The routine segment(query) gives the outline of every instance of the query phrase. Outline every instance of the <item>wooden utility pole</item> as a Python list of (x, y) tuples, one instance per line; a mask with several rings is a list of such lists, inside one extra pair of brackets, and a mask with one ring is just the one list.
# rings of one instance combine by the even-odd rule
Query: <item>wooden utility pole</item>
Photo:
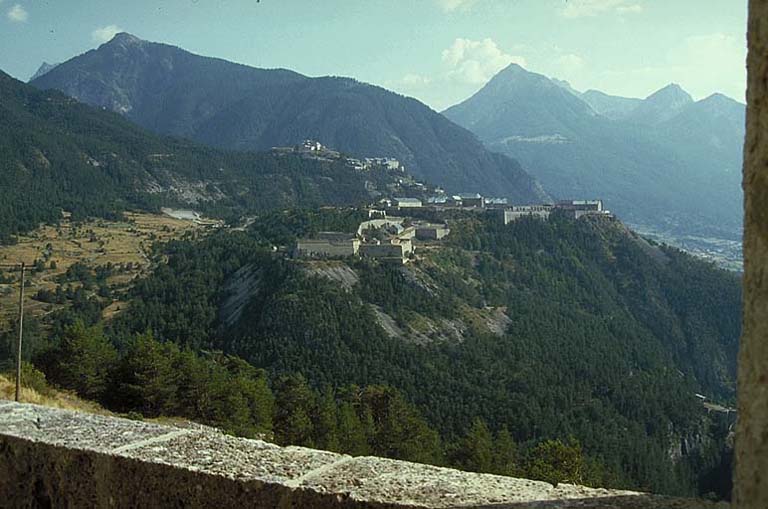
[(19, 303), (19, 325), (16, 362), (16, 375), (15, 398), (16, 403), (20, 401), (21, 388), (22, 354), (23, 329), (24, 307), (25, 265), (23, 261), (21, 264), (20, 280)]

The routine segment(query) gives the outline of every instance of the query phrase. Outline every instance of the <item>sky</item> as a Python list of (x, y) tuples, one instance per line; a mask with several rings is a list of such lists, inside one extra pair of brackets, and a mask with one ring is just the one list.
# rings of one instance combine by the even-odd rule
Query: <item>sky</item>
[(0, 70), (26, 82), (42, 62), (62, 62), (108, 41), (116, 32), (125, 31), (143, 39), (176, 45), (190, 51), (258, 67), (291, 69), (310, 76), (348, 76), (411, 96), (440, 111), (473, 95), (499, 70), (515, 62), (534, 72), (569, 81), (576, 90), (596, 89), (619, 96), (644, 97), (670, 83), (677, 83), (699, 100), (717, 91), (744, 102), (747, 0), (259, 0), (0, 0)]

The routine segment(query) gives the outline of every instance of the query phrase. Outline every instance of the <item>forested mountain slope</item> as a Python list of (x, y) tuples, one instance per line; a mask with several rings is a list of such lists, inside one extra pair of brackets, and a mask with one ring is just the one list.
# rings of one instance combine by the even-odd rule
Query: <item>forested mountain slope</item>
[[(356, 401), (351, 385), (394, 387), (416, 406), (444, 443), (442, 450), (431, 434), (421, 447), (411, 442), (409, 453), (389, 452), (436, 463), (455, 456), (463, 436), (487, 424), (486, 432), (511, 438), (528, 450), (548, 439), (578, 440), (593, 467), (590, 482), (648, 489), (656, 492), (687, 493), (710, 489), (712, 470), (729, 467), (723, 451), (729, 423), (708, 419), (695, 392), (726, 404), (733, 399), (741, 290), (738, 277), (670, 248), (649, 244), (615, 221), (601, 218), (575, 220), (556, 215), (548, 222), (526, 219), (504, 227), (490, 218), (454, 218), (452, 238), (443, 248), (424, 251), (414, 263), (401, 267), (360, 260), (316, 262), (290, 260), (270, 249), (314, 231), (355, 231), (362, 213), (327, 210), (279, 212), (262, 215), (247, 234), (221, 232), (202, 241), (173, 241), (157, 251), (159, 264), (151, 277), (138, 281), (127, 296), (126, 310), (106, 325), (108, 336), (120, 351), (131, 348), (135, 335), (152, 331), (157, 339), (197, 352), (220, 350), (266, 370), (272, 379), (300, 372), (316, 390), (338, 388), (336, 403)], [(66, 324), (80, 318), (90, 325), (102, 322), (98, 297), (92, 303), (59, 316)], [(244, 300), (243, 312), (234, 324), (227, 321), (224, 303), (235, 295)], [(327, 266), (353, 273), (341, 285)], [(176, 396), (168, 395), (168, 405), (176, 405)]]
[(365, 184), (372, 178), (353, 171), (341, 162), (330, 163), (290, 157), (277, 157), (268, 153), (234, 153), (213, 149), (191, 142), (154, 135), (134, 125), (117, 114), (81, 104), (57, 91), (41, 91), (0, 72), (0, 242), (9, 240), (12, 235), (34, 229), (42, 222), (55, 223), (60, 219), (62, 210), (72, 212), (75, 220), (90, 216), (110, 217), (128, 208), (156, 210), (161, 206), (193, 206), (201, 212), (236, 217), (245, 213), (285, 206), (336, 204), (358, 204), (371, 199)]
[(118, 112), (142, 126), (155, 132), (190, 138), (209, 145), (238, 150), (259, 150), (281, 145), (293, 145), (310, 138), (358, 157), (396, 157), (415, 176), (457, 192), (466, 191), (506, 196), (522, 202), (539, 202), (547, 197), (538, 184), (516, 161), (487, 151), (473, 135), (418, 101), (352, 79), (333, 77), (309, 78), (291, 71), (258, 69), (192, 54), (172, 46), (144, 41), (128, 34), (118, 34), (112, 41), (63, 63), (30, 83), (42, 89), (55, 88), (83, 102)]

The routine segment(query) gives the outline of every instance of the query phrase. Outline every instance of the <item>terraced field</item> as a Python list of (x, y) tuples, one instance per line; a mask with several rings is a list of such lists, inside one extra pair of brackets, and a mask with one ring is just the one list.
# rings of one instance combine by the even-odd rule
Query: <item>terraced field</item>
[[(23, 260), (28, 266), (25, 305), (27, 316), (41, 317), (58, 309), (62, 305), (35, 301), (34, 297), (41, 288), (54, 292), (61, 276), (74, 264), (79, 262), (90, 268), (111, 264), (121, 268), (107, 279), (110, 289), (118, 290), (128, 287), (133, 279), (149, 270), (152, 244), (157, 241), (165, 241), (183, 236), (187, 232), (204, 233), (206, 229), (191, 220), (177, 219), (168, 216), (142, 213), (126, 213), (123, 221), (96, 220), (83, 223), (73, 223), (67, 217), (57, 226), (43, 226), (29, 235), (21, 237), (16, 245), (0, 246), (0, 265), (20, 264)], [(0, 269), (0, 330), (5, 330), (16, 316), (18, 304), (18, 291), (19, 277), (18, 270)], [(116, 300), (103, 311), (107, 317), (125, 308), (125, 304)]]

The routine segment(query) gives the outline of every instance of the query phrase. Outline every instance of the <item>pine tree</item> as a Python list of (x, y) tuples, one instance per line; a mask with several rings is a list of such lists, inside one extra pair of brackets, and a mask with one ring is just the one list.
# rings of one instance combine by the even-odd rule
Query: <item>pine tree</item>
[(314, 412), (314, 441), (317, 447), (324, 450), (339, 452), (341, 449), (338, 422), (338, 409), (333, 390), (329, 387), (326, 387), (319, 399)]
[(571, 439), (567, 444), (559, 440), (547, 440), (540, 443), (529, 452), (526, 464), (526, 474), (531, 478), (546, 481), (556, 485), (560, 482), (564, 482), (576, 484), (587, 484), (586, 474), (587, 467), (581, 446), (577, 441)]
[(239, 358), (230, 356), (226, 356), (221, 362), (225, 365), (230, 379), (228, 385), (230, 391), (242, 394), (248, 411), (248, 421), (249, 435), (260, 433), (272, 432), (275, 399), (268, 385), (266, 371), (256, 368)]
[(414, 407), (406, 402), (402, 395), (397, 389), (386, 386), (368, 386), (362, 394), (362, 404), (369, 408), (373, 419), (374, 435), (371, 442), (374, 454), (387, 457), (423, 463), (442, 464), (442, 449), (439, 437), (436, 431), (430, 428), (424, 419)]
[(101, 400), (105, 393), (108, 383), (108, 375), (116, 360), (117, 354), (114, 348), (105, 337), (100, 327), (86, 327), (81, 320), (76, 322), (65, 330), (54, 358), (55, 365), (52, 374), (52, 380), (63, 387), (74, 390), (82, 397), (94, 400)]
[(460, 447), (456, 454), (455, 461), (465, 470), (480, 472), (490, 472), (493, 467), (493, 438), (484, 420), (480, 418), (475, 418), (466, 436), (462, 439)]
[(276, 402), (276, 409), (274, 421), (275, 440), (282, 445), (298, 445), (310, 447), (314, 446), (313, 435), (313, 424), (310, 417), (314, 404), (314, 395), (302, 375), (288, 375), (280, 377), (276, 382), (274, 390)]
[(369, 411), (363, 420), (360, 419), (352, 403), (344, 400), (340, 405), (338, 411), (338, 435), (340, 439), (340, 452), (354, 456), (363, 456), (372, 454), (370, 446), (368, 442), (368, 436), (373, 434), (372, 421)]
[(174, 361), (179, 354), (178, 347), (171, 343), (162, 344), (155, 339), (150, 332), (136, 337), (125, 356), (121, 360), (118, 377), (119, 382), (115, 401), (120, 405), (139, 411), (148, 416), (156, 416), (166, 414), (173, 409), (178, 391), (178, 374), (174, 369)]
[(501, 475), (514, 476), (518, 475), (517, 456), (517, 446), (511, 434), (506, 426), (503, 426), (501, 430), (497, 433), (492, 456), (493, 460), (490, 472)]

